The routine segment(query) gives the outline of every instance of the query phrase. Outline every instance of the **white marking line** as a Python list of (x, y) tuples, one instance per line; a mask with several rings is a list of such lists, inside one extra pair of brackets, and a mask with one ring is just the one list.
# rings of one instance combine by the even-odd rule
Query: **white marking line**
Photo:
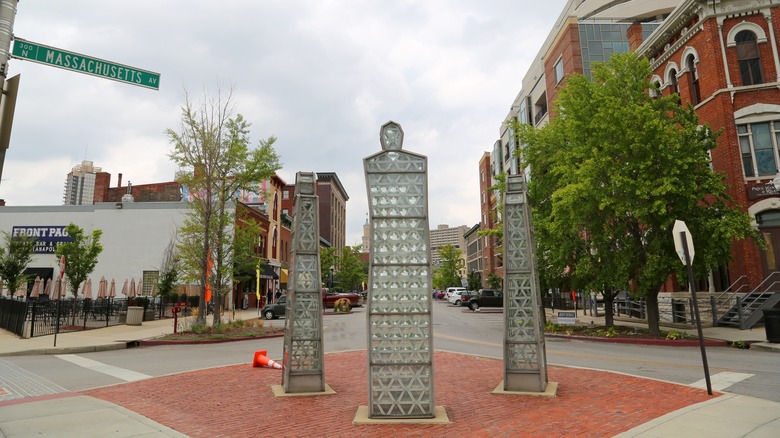
[[(750, 374), (733, 372), (721, 372), (711, 376), (711, 388), (718, 391), (723, 390), (741, 381), (754, 376), (754, 374)], [(706, 380), (702, 379), (689, 385), (689, 386), (702, 389), (706, 389)]]
[(152, 376), (113, 366), (72, 354), (56, 355), (55, 356), (79, 366), (95, 371), (112, 376), (125, 381), (129, 382), (151, 378)]

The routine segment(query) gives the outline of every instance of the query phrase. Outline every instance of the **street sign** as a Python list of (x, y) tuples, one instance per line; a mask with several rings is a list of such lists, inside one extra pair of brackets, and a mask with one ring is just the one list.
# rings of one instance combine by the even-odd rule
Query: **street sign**
[(685, 232), (685, 238), (690, 259), (691, 264), (693, 261), (695, 252), (694, 251), (693, 240), (685, 222), (678, 220), (676, 220), (673, 227), (673, 237), (675, 249), (683, 264), (686, 265), (687, 263), (685, 255), (681, 233)]
[(48, 46), (19, 38), (15, 38), (11, 57), (19, 59), (27, 60), (68, 70), (156, 90), (159, 90), (160, 74), (69, 51)]

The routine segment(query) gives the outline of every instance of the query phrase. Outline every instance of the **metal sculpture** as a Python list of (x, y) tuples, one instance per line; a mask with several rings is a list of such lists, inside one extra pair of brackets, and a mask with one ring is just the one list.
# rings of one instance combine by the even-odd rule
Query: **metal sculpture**
[(315, 193), (316, 177), (314, 173), (297, 172), (296, 177), (293, 226), (291, 231), (292, 243), (292, 251), (291, 262), (293, 269), (290, 280), (287, 305), (285, 315), (285, 330), (282, 385), (285, 393), (319, 392), (325, 391), (322, 331), (322, 304), (319, 247), (319, 237), (318, 198)]
[(433, 387), (433, 353), (430, 252), (427, 195), (427, 157), (402, 150), (404, 133), (399, 124), (391, 121), (381, 127), (380, 140), (383, 151), (365, 158), (364, 164), (370, 213), (369, 299), (368, 304), (369, 418), (434, 418), (435, 414)]
[(533, 228), (530, 209), (526, 201), (525, 177), (521, 174), (507, 176), (504, 204), (504, 286), (505, 292), (504, 391), (533, 392), (543, 392), (548, 388), (545, 346), (540, 315), (539, 283), (534, 252)]

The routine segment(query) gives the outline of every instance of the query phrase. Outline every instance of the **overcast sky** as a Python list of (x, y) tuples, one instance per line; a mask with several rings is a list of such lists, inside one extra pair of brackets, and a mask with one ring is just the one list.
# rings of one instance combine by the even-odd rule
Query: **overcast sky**
[(367, 208), (362, 158), (380, 151), (379, 126), (391, 119), (401, 124), (405, 132), (404, 149), (428, 156), (430, 225), (471, 226), (480, 221), (478, 162), (498, 138), (500, 126), (521, 86), (521, 80), (564, 5), (566, 0), (447, 0), (392, 1), (140, 0), (119, 2), (95, 0), (26, 0), (19, 2), (13, 33), (19, 38), (155, 72), (161, 73), (159, 92), (17, 59), (9, 62), (9, 77), (22, 73), (11, 140), (0, 184), (0, 196), (9, 205), (61, 205), (66, 174), (85, 158), (112, 175), (111, 186), (116, 186), (118, 173), (123, 173), (123, 183), (146, 184), (173, 180), (176, 168), (168, 157), (171, 147), (164, 132), (167, 127), (178, 130), (184, 89), (195, 96), (234, 86), (238, 110), (251, 124), (252, 145), (273, 134), (283, 166), (278, 175), (293, 184), (296, 171), (336, 172), (348, 193), (346, 245), (359, 244)]

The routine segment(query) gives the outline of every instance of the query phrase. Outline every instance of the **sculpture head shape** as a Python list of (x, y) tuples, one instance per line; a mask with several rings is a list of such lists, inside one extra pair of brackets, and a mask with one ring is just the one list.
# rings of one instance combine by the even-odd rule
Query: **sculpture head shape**
[(383, 151), (398, 151), (402, 149), (403, 143), (403, 138), (404, 134), (400, 124), (393, 121), (390, 121), (382, 125), (380, 132), (380, 140)]

